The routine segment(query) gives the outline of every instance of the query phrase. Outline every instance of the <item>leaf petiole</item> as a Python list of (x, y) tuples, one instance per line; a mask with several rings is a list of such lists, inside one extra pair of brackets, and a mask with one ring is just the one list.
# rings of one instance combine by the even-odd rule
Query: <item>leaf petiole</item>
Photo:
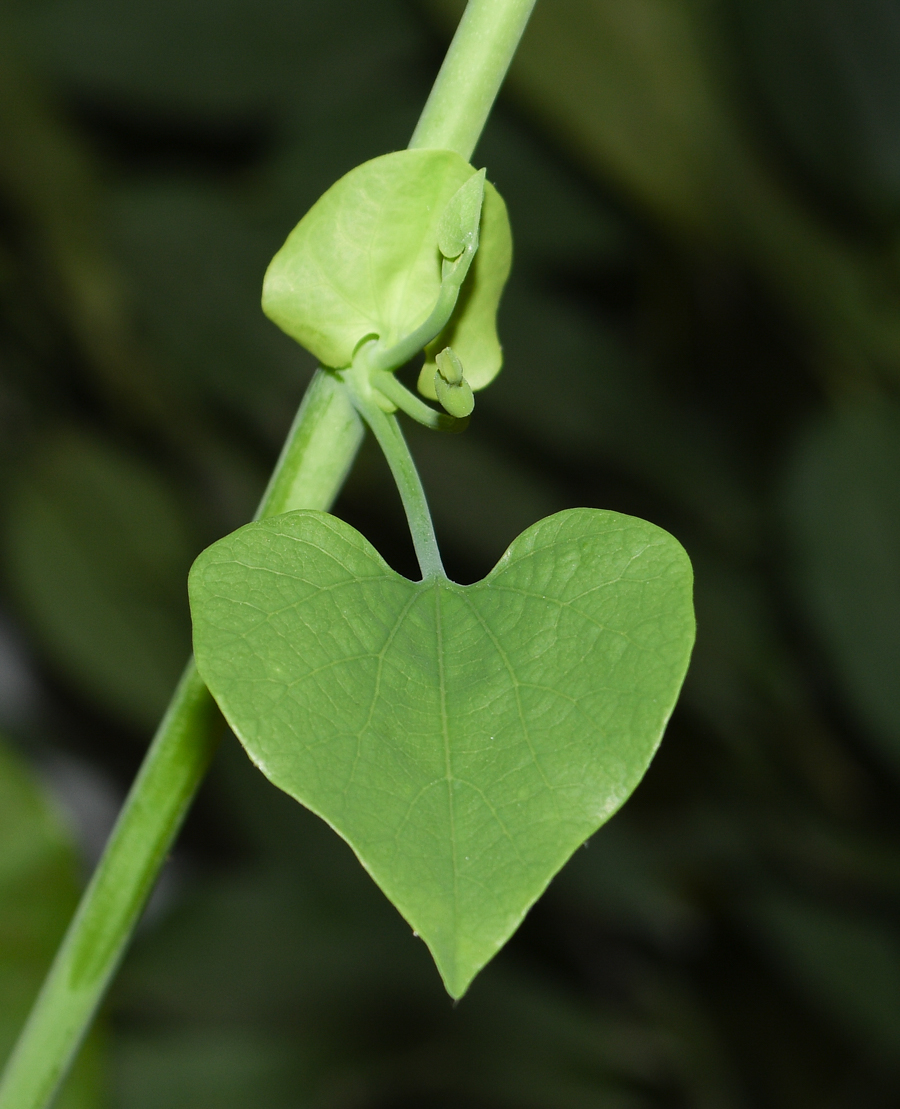
[(397, 370), (422, 350), (438, 336), (448, 324), (456, 306), (462, 284), (467, 274), (478, 245), (477, 241), (468, 244), (458, 260), (443, 262), (441, 287), (433, 310), (422, 324), (392, 347), (386, 349), (374, 348), (369, 355), (369, 364), (372, 369), (390, 372)]
[(436, 411), (405, 387), (392, 373), (377, 370), (372, 372), (370, 379), (372, 386), (393, 404), (417, 422), (432, 430), (453, 433), (462, 432), (468, 426), (469, 416), (458, 418), (443, 412)]
[(400, 494), (423, 579), (447, 579), (438, 547), (431, 516), (420, 477), (396, 417), (384, 411), (376, 399), (363, 347), (350, 368), (340, 374), (352, 404), (372, 431), (387, 461)]

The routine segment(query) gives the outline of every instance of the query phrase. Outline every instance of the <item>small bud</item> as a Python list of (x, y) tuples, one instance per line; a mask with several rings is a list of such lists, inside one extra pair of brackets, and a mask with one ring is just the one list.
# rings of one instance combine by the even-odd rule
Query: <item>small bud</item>
[(464, 379), (458, 384), (448, 384), (439, 372), (435, 372), (435, 390), (438, 400), (447, 413), (459, 419), (467, 417), (471, 414), (474, 408), (474, 396), (470, 386)]
[(436, 355), (435, 362), (437, 369), (437, 373), (447, 385), (460, 385), (464, 380), (463, 366), (459, 358), (452, 349), (448, 346)]

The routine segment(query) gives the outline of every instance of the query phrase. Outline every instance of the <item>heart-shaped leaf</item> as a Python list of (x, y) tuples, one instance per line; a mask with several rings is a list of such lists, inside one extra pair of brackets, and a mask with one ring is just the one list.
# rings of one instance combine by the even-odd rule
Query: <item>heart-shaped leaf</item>
[(577, 509), (546, 518), (519, 536), (486, 579), (466, 588), (438, 578), (414, 583), (393, 572), (362, 535), (330, 515), (302, 510), (248, 525), (207, 549), (195, 563), (190, 580), (197, 663), (203, 677), (249, 754), (270, 780), (329, 822), (349, 843), (371, 875), (429, 946), (450, 994), (457, 998), (509, 937), (566, 859), (627, 799), (647, 768), (680, 690), (693, 640), (690, 563), (678, 542), (650, 523), (611, 512)]
[[(385, 155), (358, 166), (333, 185), (300, 221), (271, 262), (264, 281), (263, 304), (265, 314), (330, 368), (346, 368), (361, 340), (376, 335), (389, 347), (422, 325), (434, 307), (441, 286), (441, 234), (449, 250), (473, 232), (464, 222), (480, 207), (483, 178), (459, 155), (450, 151), (412, 149)], [(453, 344), (466, 364), (467, 378), (477, 389), (489, 383), (500, 369), (501, 353), (495, 325), (496, 308), (511, 265), (511, 239), (505, 205), (491, 184), (485, 184), (478, 250), (452, 318)], [(459, 190), (474, 177), (478, 178), (468, 190)]]

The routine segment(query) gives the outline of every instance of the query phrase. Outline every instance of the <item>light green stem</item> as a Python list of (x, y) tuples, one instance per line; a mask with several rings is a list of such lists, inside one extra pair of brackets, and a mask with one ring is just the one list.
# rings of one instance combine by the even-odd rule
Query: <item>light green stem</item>
[[(460, 259), (451, 265), (451, 273), (443, 277), (438, 297), (434, 308), (425, 321), (421, 325), (391, 348), (383, 349), (376, 345), (368, 356), (369, 365), (374, 369), (390, 372), (400, 368), (418, 353), (442, 332), (449, 321), (455, 308), (463, 282), (469, 269), (477, 247), (477, 241), (468, 247)], [(446, 259), (443, 263), (444, 272), (449, 267)]]
[(440, 334), (450, 319), (457, 302), (460, 291), (460, 284), (445, 282), (441, 286), (435, 307), (423, 324), (417, 328), (393, 347), (383, 351), (374, 351), (369, 360), (373, 368), (389, 372), (398, 369), (420, 352), (424, 347)]
[(422, 483), (396, 417), (386, 413), (371, 399), (349, 384), (355, 403), (371, 429), (387, 461), (400, 494), (423, 579), (446, 577)]
[(391, 373), (374, 370), (370, 378), (371, 384), (391, 402), (420, 424), (436, 431), (458, 433), (466, 429), (470, 418), (457, 418), (432, 408), (412, 393)]
[[(129, 794), (101, 860), (69, 928), (5, 1072), (0, 1092), (0, 1109), (41, 1109), (49, 1103), (66, 1073), (120, 959), (224, 730), (220, 713), (190, 661)], [(257, 519), (297, 508), (327, 509), (336, 497), (362, 440), (363, 426), (344, 388), (332, 375), (319, 370), (308, 389), (257, 514)]]
[(299, 508), (328, 510), (343, 485), (357, 453), (363, 434), (362, 424), (344, 388), (333, 374), (319, 369), (311, 382), (298, 411), (255, 517), (259, 519)]
[(69, 1067), (123, 951), (217, 745), (223, 727), (219, 712), (191, 662), (184, 674), (124, 806), (101, 861), (83, 897), (6, 1070), (0, 1094), (1, 1109), (38, 1109), (49, 1103)]
[[(213, 702), (190, 662), (131, 791), (94, 876), (85, 893), (0, 1083), (0, 1109), (46, 1109), (61, 1083), (108, 985), (217, 745), (222, 724)], [(453, 150), (470, 159), (535, 0), (470, 0), (409, 146)], [(362, 426), (343, 385), (321, 370), (309, 387), (257, 517), (299, 508), (327, 509), (337, 494), (361, 442)], [(428, 514), (417, 473), (401, 465), (395, 473), (414, 530), (423, 574), (443, 573), (430, 521), (418, 518)], [(382, 413), (384, 444), (389, 461), (407, 450), (395, 420)]]
[(457, 151), (469, 162), (533, 8), (536, 0), (470, 0), (465, 11), (409, 144), (411, 148), (445, 149)]

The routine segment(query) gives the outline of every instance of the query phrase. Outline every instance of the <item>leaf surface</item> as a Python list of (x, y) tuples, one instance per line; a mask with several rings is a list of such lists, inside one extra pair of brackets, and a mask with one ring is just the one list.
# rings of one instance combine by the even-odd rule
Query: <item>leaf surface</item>
[(578, 508), (544, 519), (518, 537), (488, 577), (466, 588), (442, 579), (414, 583), (395, 573), (362, 536), (340, 520), (322, 513), (299, 511), (248, 525), (209, 548), (196, 562), (189, 581), (199, 670), (249, 754), (270, 780), (324, 818), (346, 839), (375, 880), (429, 946), (449, 992), (457, 998), (506, 940), (567, 858), (629, 797), (653, 756), (683, 680), (693, 640), (690, 563), (676, 540), (652, 524), (615, 513)]

